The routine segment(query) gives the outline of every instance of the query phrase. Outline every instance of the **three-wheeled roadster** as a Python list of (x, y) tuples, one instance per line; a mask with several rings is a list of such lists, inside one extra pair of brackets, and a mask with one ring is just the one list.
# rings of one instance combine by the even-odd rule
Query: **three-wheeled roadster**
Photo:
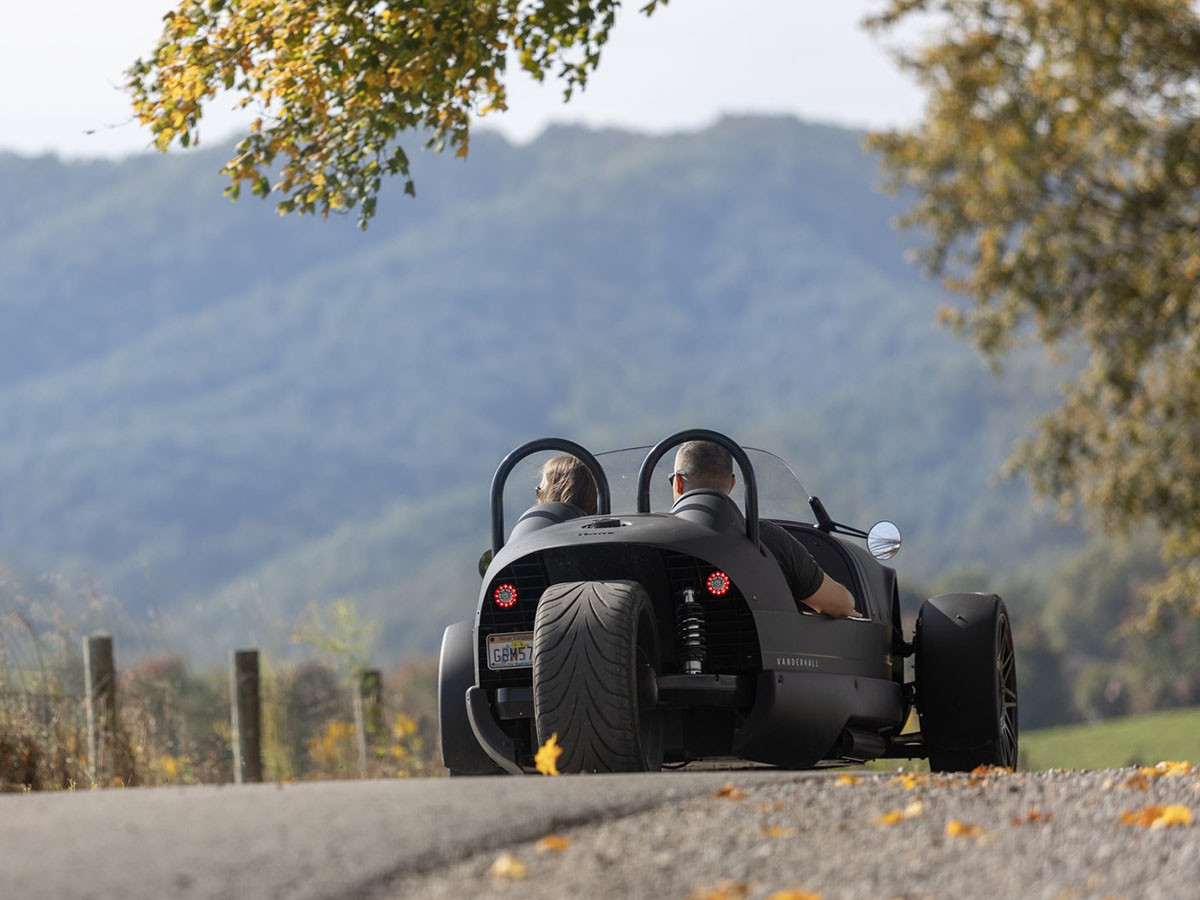
[[(880, 563), (899, 549), (900, 531), (886, 521), (865, 532), (835, 523), (784, 462), (768, 452), (744, 449), (722, 433), (696, 429), (673, 434), (655, 446), (594, 456), (579, 444), (556, 438), (537, 439), (512, 451), (499, 466), (491, 486), (492, 551), (474, 618), (447, 627), (440, 652), (439, 705), (443, 760), (453, 775), (530, 772), (537, 748), (554, 734), (563, 751), (557, 765), (565, 772), (644, 771), (703, 759), (732, 758), (794, 768), (893, 757), (928, 757), (933, 770), (968, 770), (982, 764), (1015, 766), (1017, 754), (1017, 695), (1013, 640), (1005, 606), (995, 594), (949, 594), (924, 602), (910, 643), (903, 634), (895, 570)], [(598, 514), (589, 516), (567, 503), (538, 504), (523, 513), (506, 539), (503, 500), (506, 481), (516, 465), (533, 454), (550, 450), (572, 454), (585, 463), (598, 487)], [(652, 475), (664, 455), (689, 439), (715, 441), (730, 452), (741, 474), (744, 507), (722, 492), (690, 490), (669, 508), (652, 511)], [(856, 601), (855, 617), (836, 620), (814, 613), (793, 598), (779, 566), (760, 540), (760, 514), (782, 526), (810, 551), (825, 573), (849, 588)], [(921, 730), (903, 732), (915, 706)], [(915, 680), (906, 681), (904, 662), (914, 655)]]

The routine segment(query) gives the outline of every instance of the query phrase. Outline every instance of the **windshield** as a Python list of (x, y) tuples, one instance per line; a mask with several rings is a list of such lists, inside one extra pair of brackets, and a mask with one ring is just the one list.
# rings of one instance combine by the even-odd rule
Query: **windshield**
[[(779, 457), (769, 452), (752, 448), (744, 448), (757, 480), (760, 517), (816, 524), (809, 501), (809, 494), (791, 467)], [(636, 509), (636, 489), (638, 470), (652, 447), (644, 446), (596, 454), (610, 483), (613, 513), (631, 512)], [(662, 512), (671, 508), (671, 490), (667, 478), (673, 469), (674, 454), (671, 450), (659, 463), (651, 479), (651, 511)], [(733, 495), (744, 507), (743, 478), (739, 478)]]

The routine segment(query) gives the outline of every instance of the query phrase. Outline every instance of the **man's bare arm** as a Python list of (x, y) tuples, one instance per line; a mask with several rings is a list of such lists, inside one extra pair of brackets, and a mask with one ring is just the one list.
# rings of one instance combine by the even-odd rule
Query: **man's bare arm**
[(855, 614), (855, 602), (849, 591), (842, 585), (822, 572), (822, 582), (815, 593), (802, 601), (819, 613), (835, 618), (845, 618)]

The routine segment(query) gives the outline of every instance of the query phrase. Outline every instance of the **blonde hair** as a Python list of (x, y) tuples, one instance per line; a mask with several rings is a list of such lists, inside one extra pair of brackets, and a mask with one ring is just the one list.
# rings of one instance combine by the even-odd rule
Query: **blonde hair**
[(540, 482), (538, 486), (538, 499), (540, 503), (559, 502), (569, 503), (581, 509), (586, 515), (595, 515), (597, 511), (597, 490), (594, 480), (585, 465), (576, 457), (568, 455), (559, 455), (547, 460), (540, 469)]

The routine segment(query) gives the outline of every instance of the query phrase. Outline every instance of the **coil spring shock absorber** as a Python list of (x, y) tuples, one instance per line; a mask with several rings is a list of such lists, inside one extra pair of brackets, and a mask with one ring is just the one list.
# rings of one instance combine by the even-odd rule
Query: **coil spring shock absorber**
[(686, 588), (683, 592), (683, 601), (677, 608), (676, 614), (677, 622), (677, 636), (680, 647), (680, 657), (686, 674), (701, 674), (706, 656), (706, 633), (703, 607), (696, 601), (694, 588)]

